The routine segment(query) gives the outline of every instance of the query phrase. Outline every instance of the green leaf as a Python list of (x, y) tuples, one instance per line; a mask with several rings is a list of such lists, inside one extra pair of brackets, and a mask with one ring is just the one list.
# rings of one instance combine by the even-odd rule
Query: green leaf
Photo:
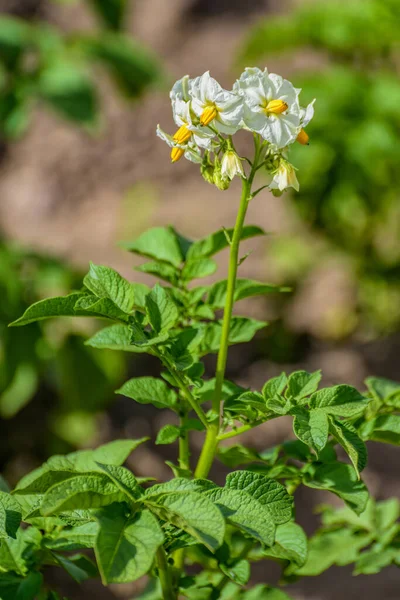
[(328, 490), (341, 498), (356, 514), (360, 514), (365, 510), (369, 497), (368, 491), (364, 483), (358, 479), (357, 473), (353, 467), (347, 464), (337, 462), (329, 464), (324, 464), (316, 467), (312, 466), (310, 474), (303, 481), (305, 485), (312, 488)]
[(84, 555), (78, 555), (66, 557), (54, 552), (52, 554), (60, 566), (78, 583), (82, 583), (91, 577), (95, 577), (98, 575), (96, 567), (90, 559)]
[(84, 343), (87, 345), (96, 348), (139, 353), (145, 352), (145, 348), (131, 344), (131, 330), (129, 327), (122, 324), (117, 324), (100, 330)]
[(204, 493), (191, 491), (179, 491), (162, 494), (155, 497), (149, 497), (147, 503), (152, 512), (156, 513), (158, 517), (187, 532), (212, 551), (216, 550), (223, 542), (225, 530), (225, 524), (224, 519), (220, 511), (215, 505)]
[(128, 314), (122, 311), (113, 301), (108, 298), (99, 298), (94, 295), (88, 295), (78, 299), (75, 305), (75, 311), (87, 316), (95, 316), (114, 320), (127, 322), (129, 319)]
[(353, 416), (363, 411), (368, 404), (369, 400), (363, 396), (353, 387), (346, 385), (340, 385), (329, 388), (324, 388), (312, 395), (310, 401), (311, 408), (319, 408), (328, 414), (346, 417)]
[(148, 352), (150, 347), (156, 345), (162, 344), (168, 340), (169, 336), (168, 332), (163, 332), (158, 335), (145, 331), (143, 327), (139, 323), (135, 322), (131, 322), (130, 326), (131, 336), (131, 344), (143, 349), (143, 351)]
[(73, 293), (64, 297), (56, 297), (42, 300), (31, 305), (20, 318), (10, 324), (10, 326), (20, 326), (29, 324), (34, 322), (53, 317), (68, 316), (88, 316), (88, 313), (83, 311), (75, 310), (75, 305), (78, 300), (87, 296), (86, 294), (78, 293)]
[[(206, 257), (212, 256), (229, 246), (228, 237), (231, 238), (233, 233), (233, 229), (226, 230), (222, 229), (214, 233), (193, 243), (190, 247), (187, 254), (187, 260), (191, 260), (195, 258)], [(243, 228), (241, 239), (242, 240), (261, 235), (265, 235), (265, 231), (258, 227), (249, 225)]]
[(360, 478), (360, 473), (365, 467), (367, 463), (367, 450), (365, 444), (359, 437), (354, 427), (349, 424), (346, 424), (330, 416), (329, 421), (330, 423), (329, 427), (331, 433), (334, 437), (342, 446), (348, 455), (356, 471), (359, 478)]
[(134, 304), (134, 289), (129, 282), (113, 269), (108, 267), (97, 265), (90, 263), (89, 273), (84, 277), (84, 285), (96, 296), (100, 298), (108, 298), (125, 313), (129, 313), (133, 310)]
[(90, 0), (91, 4), (107, 28), (108, 27), (113, 30), (118, 30), (122, 28), (123, 23), (127, 8), (127, 0)]
[(321, 379), (321, 371), (317, 371), (313, 373), (309, 373), (305, 371), (298, 371), (291, 374), (288, 379), (287, 395), (295, 400), (299, 401), (315, 392), (318, 388), (319, 383)]
[(186, 262), (182, 271), (182, 278), (185, 282), (189, 282), (195, 279), (202, 278), (209, 276), (215, 273), (217, 269), (217, 265), (215, 261), (211, 259), (207, 258), (200, 258), (196, 259), (193, 259)]
[(0, 576), (0, 596), (1, 600), (36, 600), (41, 589), (43, 581), (43, 576), (38, 571), (31, 571), (24, 579), (13, 574), (9, 573)]
[(9, 69), (14, 69), (22, 53), (30, 42), (30, 37), (31, 31), (28, 23), (24, 20), (9, 16), (3, 13), (0, 18), (0, 61)]
[(133, 242), (123, 243), (123, 247), (128, 250), (141, 256), (147, 257), (161, 261), (167, 262), (176, 267), (180, 266), (183, 260), (183, 256), (177, 235), (175, 231), (172, 227), (158, 227), (147, 230), (142, 234)]
[(360, 550), (369, 544), (372, 537), (368, 534), (359, 534), (355, 535), (353, 531), (345, 529), (318, 534), (309, 540), (308, 555), (306, 563), (299, 569), (295, 571), (296, 576), (300, 577), (305, 576), (317, 576), (335, 564), (341, 567), (354, 562), (357, 560)]
[[(264, 328), (268, 323), (253, 319), (242, 317), (232, 317), (229, 339), (229, 344), (232, 345), (240, 343), (249, 342), (259, 330)], [(204, 331), (204, 337), (199, 349), (200, 354), (203, 355), (209, 353), (217, 353), (220, 347), (222, 330), (222, 321), (206, 324)]]
[(138, 378), (134, 378), (126, 382), (116, 393), (126, 396), (142, 404), (152, 404), (158, 408), (169, 408), (172, 410), (177, 410), (177, 400), (178, 400), (176, 392), (167, 386), (163, 380), (150, 377), (140, 377)]
[(145, 442), (148, 438), (143, 438), (136, 440), (116, 440), (102, 446), (94, 450), (87, 450), (79, 451), (63, 456), (53, 456), (43, 465), (21, 479), (14, 491), (15, 494), (38, 494), (46, 492), (51, 485), (72, 477), (78, 473), (83, 473), (91, 471), (98, 470), (98, 463), (113, 465), (118, 466), (124, 463), (130, 454), (141, 444)]
[(8, 493), (0, 491), (0, 539), (8, 537), (16, 538), (16, 533), (19, 527), (22, 517), (21, 507), (16, 499)]
[[(177, 369), (182, 371), (192, 367), (195, 359), (193, 352), (196, 352), (196, 350), (201, 341), (201, 330), (194, 327), (187, 327), (182, 331), (170, 336), (169, 340), (170, 344), (169, 351), (169, 357)], [(197, 369), (202, 369), (204, 365), (200, 364), (201, 366)]]
[(180, 434), (180, 428), (174, 425), (167, 424), (159, 431), (156, 440), (156, 445), (161, 445), (170, 444), (174, 442), (179, 438)]
[(98, 116), (98, 101), (95, 88), (91, 80), (84, 71), (76, 64), (71, 61), (63, 59), (54, 59), (47, 64), (40, 72), (40, 78), (38, 82), (38, 91), (41, 98), (49, 104), (64, 117), (72, 121), (91, 127), (97, 124)]
[[(199, 390), (196, 390), (196, 395), (198, 399), (201, 403), (212, 400), (215, 393), (216, 378), (212, 378), (204, 382), (202, 386)], [(239, 395), (247, 390), (240, 386), (235, 383), (228, 380), (224, 380), (222, 388), (221, 399), (225, 400), (232, 395)]]
[[(287, 415), (292, 411), (293, 407), (291, 400), (287, 399), (283, 396), (278, 395), (273, 398), (267, 399), (266, 406), (267, 410), (277, 414), (278, 415)], [(299, 413), (302, 411), (298, 411)]]
[(221, 462), (225, 465), (229, 467), (234, 468), (241, 465), (256, 462), (262, 462), (263, 460), (258, 452), (250, 448), (245, 447), (239, 444), (231, 446), (219, 446), (218, 451), (218, 457)]
[(97, 512), (96, 517), (101, 527), (96, 541), (95, 552), (103, 584), (118, 583), (128, 583), (136, 580), (148, 572), (153, 564), (157, 550), (164, 541), (163, 533), (157, 521), (151, 513), (147, 510), (132, 516), (127, 515), (126, 506), (119, 504), (114, 504)]
[(284, 560), (294, 564), (298, 567), (301, 567), (306, 563), (308, 547), (307, 542), (307, 537), (303, 529), (297, 524), (293, 522), (289, 522), (277, 527), (275, 537), (275, 543), (271, 548), (263, 549), (263, 556)]
[(318, 453), (325, 447), (328, 440), (329, 430), (329, 423), (328, 416), (323, 410), (317, 409), (308, 411), (299, 409), (294, 413), (295, 417), (293, 423), (293, 429), (296, 436), (307, 445), (310, 446)]
[(282, 394), (287, 384), (288, 379), (285, 373), (278, 376), (273, 378), (266, 382), (262, 390), (262, 394), (267, 401), (276, 397)]
[(264, 417), (268, 413), (264, 397), (258, 392), (247, 391), (239, 396), (233, 396), (227, 399), (224, 404), (224, 415), (239, 419), (243, 416), (245, 419), (254, 420)]
[(41, 513), (45, 516), (66, 511), (77, 509), (91, 509), (109, 505), (115, 502), (129, 501), (129, 496), (115, 485), (107, 476), (100, 473), (86, 473), (73, 476), (50, 487), (44, 495), (41, 506)]
[(250, 563), (245, 559), (241, 559), (232, 565), (226, 564), (219, 564), (221, 571), (230, 579), (239, 585), (243, 586), (247, 584), (250, 578), (251, 571), (250, 567)]
[(132, 472), (125, 468), (125, 467), (107, 464), (103, 464), (98, 462), (97, 465), (111, 480), (118, 488), (130, 498), (133, 503), (143, 495), (143, 490)]
[(398, 446), (400, 445), (400, 415), (394, 414), (389, 415), (381, 415), (372, 420), (367, 422), (362, 426), (360, 431), (364, 439), (366, 439), (379, 442), (392, 444)]
[[(269, 503), (266, 498), (261, 495), (258, 499), (254, 489), (246, 490), (227, 486), (224, 488), (216, 488), (205, 492), (220, 508), (226, 519), (227, 519), (247, 534), (264, 544), (270, 546), (274, 543), (276, 524), (276, 516), (273, 503)], [(250, 473), (256, 477), (261, 477), (256, 474)], [(276, 486), (284, 487), (277, 483)], [(263, 476), (263, 480), (268, 479)]]
[(42, 537), (40, 531), (33, 527), (25, 529), (19, 528), (16, 535), (16, 539), (8, 537), (1, 540), (0, 549), (0, 569), (3, 571), (11, 571), (20, 575), (26, 575), (28, 569), (26, 563), (39, 548), (41, 543)]
[(43, 544), (46, 548), (58, 551), (73, 551), (85, 548), (93, 548), (94, 546), (98, 531), (98, 526), (97, 522), (91, 522), (70, 528), (64, 528), (55, 539), (53, 538), (46, 538), (43, 540)]
[(379, 401), (384, 402), (386, 398), (392, 394), (400, 391), (400, 384), (396, 382), (383, 378), (373, 377), (369, 377), (364, 381), (373, 396)]
[(163, 483), (154, 485), (146, 490), (145, 495), (148, 497), (153, 496), (161, 496), (166, 493), (177, 492), (186, 492), (190, 491), (197, 492), (202, 492), (216, 488), (216, 485), (210, 481), (205, 479), (188, 479), (181, 476)]
[(241, 490), (252, 496), (252, 498), (257, 499), (260, 504), (267, 508), (272, 517), (275, 524), (279, 525), (287, 522), (292, 517), (292, 508), (293, 500), (283, 485), (262, 475), (248, 471), (237, 471), (229, 474), (226, 479), (226, 487), (229, 489)]
[(172, 284), (172, 285), (176, 285), (180, 275), (180, 270), (167, 263), (159, 262), (148, 262), (150, 263), (145, 263), (135, 268), (137, 271), (152, 275), (158, 278), (166, 281)]
[(179, 318), (179, 312), (175, 303), (165, 288), (161, 287), (158, 283), (151, 292), (151, 293), (146, 296), (146, 310), (149, 321), (153, 329), (157, 333), (163, 333), (173, 327), (177, 322)]
[(371, 575), (379, 573), (383, 569), (393, 564), (399, 565), (400, 561), (400, 550), (396, 547), (389, 547), (384, 549), (378, 548), (376, 549), (372, 549), (361, 554), (360, 558), (357, 560), (353, 574), (356, 575)]
[[(244, 279), (237, 279), (235, 290), (234, 301), (236, 302), (249, 297), (263, 295), (287, 290), (287, 288), (283, 288), (279, 286), (271, 285), (252, 280)], [(207, 302), (209, 304), (215, 309), (222, 308), (225, 306), (227, 289), (227, 280), (223, 280), (214, 284), (211, 288), (208, 295)]]

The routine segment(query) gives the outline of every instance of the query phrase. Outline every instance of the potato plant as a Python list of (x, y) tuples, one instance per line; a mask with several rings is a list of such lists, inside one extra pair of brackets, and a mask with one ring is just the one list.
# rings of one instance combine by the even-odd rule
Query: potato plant
[[(195, 79), (184, 77), (170, 91), (176, 131), (172, 136), (158, 128), (158, 134), (170, 147), (173, 164), (184, 156), (198, 165), (205, 180), (225, 191), (235, 176), (243, 181), (235, 226), (192, 241), (170, 226), (152, 228), (124, 246), (145, 260), (138, 270), (159, 279), (154, 287), (128, 281), (110, 267), (91, 264), (82, 288), (66, 296), (47, 299), (30, 306), (12, 326), (21, 326), (53, 317), (97, 317), (109, 323), (86, 342), (91, 347), (147, 354), (158, 359), (161, 369), (160, 377), (140, 376), (129, 380), (116, 392), (136, 402), (176, 413), (174, 419), (157, 433), (156, 445), (180, 443), (176, 463), (168, 462), (174, 476), (167, 482), (154, 482), (151, 472), (140, 478), (123, 464), (145, 439), (112, 441), (98, 448), (50, 458), (44, 465), (25, 476), (11, 493), (3, 481), (0, 497), (0, 597), (48, 600), (60, 598), (46, 586), (43, 574), (47, 565), (63, 567), (77, 582), (99, 576), (104, 584), (132, 582), (146, 575), (149, 583), (140, 598), (153, 600), (187, 598), (195, 600), (289, 600), (285, 586), (301, 577), (316, 576), (333, 565), (353, 565), (354, 573), (372, 574), (391, 564), (400, 564), (399, 500), (374, 501), (361, 477), (367, 462), (366, 441), (400, 444), (400, 384), (371, 377), (362, 392), (346, 384), (320, 387), (321, 372), (298, 371), (268, 379), (260, 391), (246, 388), (225, 377), (229, 347), (250, 341), (267, 323), (233, 313), (235, 301), (283, 291), (273, 285), (238, 277), (238, 269), (246, 258), (240, 252), (241, 241), (265, 234), (259, 226), (245, 224), (247, 208), (266, 187), (279, 196), (287, 187), (299, 188), (296, 173), (288, 158), (291, 144), (309, 142), (305, 128), (313, 114), (313, 103), (303, 109), (299, 101), (300, 91), (280, 76), (253, 68), (245, 70), (230, 92), (224, 89), (207, 73)], [(299, 485), (329, 492), (343, 500), (342, 508), (322, 507), (321, 527), (309, 540), (296, 519), (294, 494)], [(294, 439), (259, 452), (239, 444), (221, 444), (283, 415), (292, 419)], [(251, 587), (251, 567), (254, 562), (274, 560), (282, 565), (281, 587), (273, 587), (267, 582)], [(226, 248), (230, 254), (228, 277), (207, 286), (196, 281), (217, 271), (214, 256)], [(241, 128), (254, 138), (254, 155), (243, 159), (234, 145), (233, 136)], [(216, 459), (231, 469), (223, 485), (215, 483), (209, 473)], [(192, 459), (190, 439), (194, 431), (205, 436), (198, 461)], [(216, 377), (205, 379), (204, 356), (217, 354)]]

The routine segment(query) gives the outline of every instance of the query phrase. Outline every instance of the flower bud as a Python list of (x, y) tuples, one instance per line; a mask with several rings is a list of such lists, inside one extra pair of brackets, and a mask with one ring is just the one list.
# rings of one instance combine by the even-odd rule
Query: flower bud
[(274, 173), (273, 179), (269, 187), (273, 192), (282, 192), (291, 187), (297, 191), (299, 191), (299, 183), (296, 175), (295, 168), (288, 161), (283, 158), (281, 158), (280, 164), (278, 169)]
[(242, 163), (239, 157), (235, 151), (229, 148), (225, 153), (222, 159), (221, 168), (221, 174), (222, 176), (231, 180), (237, 175), (241, 177), (245, 176)]
[(201, 170), (201, 174), (204, 180), (209, 183), (213, 185), (214, 185), (214, 166), (210, 163), (207, 161), (203, 161), (203, 162), (200, 169)]
[(230, 180), (227, 176), (222, 173), (221, 163), (220, 162), (217, 157), (215, 162), (214, 173), (213, 181), (217, 188), (223, 191), (227, 190), (230, 186)]

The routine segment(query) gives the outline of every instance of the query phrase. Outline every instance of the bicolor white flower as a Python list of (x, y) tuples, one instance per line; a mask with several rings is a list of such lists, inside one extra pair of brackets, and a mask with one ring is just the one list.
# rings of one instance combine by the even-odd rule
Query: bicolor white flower
[(157, 129), (157, 136), (165, 142), (166, 142), (171, 149), (171, 161), (176, 162), (182, 158), (183, 156), (192, 162), (200, 164), (202, 161), (202, 157), (199, 149), (194, 142), (190, 140), (183, 143), (177, 142), (174, 138), (176, 136), (171, 136), (164, 132), (158, 124)]
[(245, 175), (242, 163), (237, 153), (233, 149), (228, 149), (225, 153), (222, 159), (221, 164), (221, 172), (222, 176), (231, 180), (237, 175), (243, 178)]
[(285, 159), (281, 158), (280, 165), (274, 173), (272, 182), (268, 185), (271, 190), (278, 190), (282, 192), (291, 187), (297, 191), (299, 191), (299, 183), (296, 175), (295, 168)]
[(243, 96), (245, 104), (244, 111), (244, 123), (250, 130), (258, 133), (265, 139), (278, 148), (282, 148), (295, 141), (300, 128), (301, 116), (301, 111), (298, 98), (300, 91), (289, 82), (278, 75), (268, 73), (267, 68), (263, 71), (257, 68), (246, 68), (244, 72), (234, 86), (234, 90)]
[(196, 116), (198, 117), (202, 126), (212, 125), (219, 133), (231, 134), (235, 133), (240, 127), (243, 116), (243, 99), (237, 94), (224, 90), (216, 80), (211, 77), (209, 72), (205, 72), (202, 76), (190, 81), (189, 92), (191, 99), (191, 107)]
[(306, 146), (309, 142), (309, 137), (305, 130), (305, 128), (309, 123), (312, 119), (314, 115), (314, 108), (315, 98), (305, 109), (301, 107), (301, 121), (300, 125), (301, 127), (296, 139), (301, 144)]

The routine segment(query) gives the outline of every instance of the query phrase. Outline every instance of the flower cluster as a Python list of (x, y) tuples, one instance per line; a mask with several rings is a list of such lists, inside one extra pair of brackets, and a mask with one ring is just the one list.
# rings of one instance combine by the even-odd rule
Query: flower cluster
[(306, 108), (300, 107), (299, 96), (301, 91), (280, 76), (257, 68), (247, 68), (230, 91), (224, 90), (208, 71), (194, 80), (186, 76), (175, 83), (170, 93), (173, 115), (178, 131), (173, 135), (168, 135), (158, 125), (156, 134), (171, 147), (171, 161), (176, 162), (184, 156), (191, 161), (200, 164), (203, 177), (221, 189), (227, 189), (235, 175), (246, 177), (241, 159), (234, 148), (232, 135), (241, 129), (252, 132), (258, 140), (262, 162), (271, 178), (269, 187), (277, 196), (290, 186), (297, 190), (299, 186), (294, 168), (287, 159), (289, 146), (296, 141), (303, 145), (308, 144), (309, 138), (305, 130), (314, 113), (313, 102)]

